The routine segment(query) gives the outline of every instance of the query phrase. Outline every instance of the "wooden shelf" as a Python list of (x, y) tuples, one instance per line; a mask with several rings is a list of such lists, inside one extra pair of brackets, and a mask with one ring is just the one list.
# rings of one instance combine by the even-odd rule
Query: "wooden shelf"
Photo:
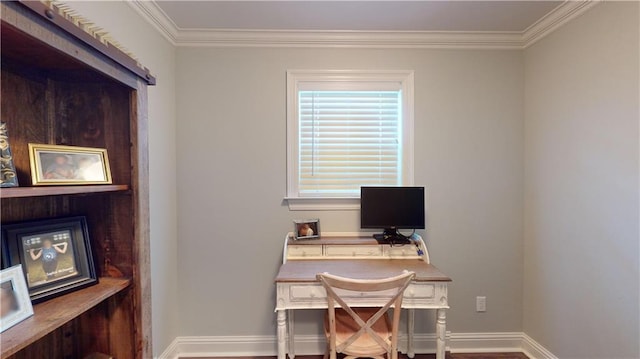
[(0, 334), (1, 346), (1, 352), (0, 357), (6, 358), (31, 344), (94, 307), (103, 301), (128, 287), (131, 283), (130, 279), (104, 277), (99, 279), (99, 284), (64, 295), (34, 306), (34, 315), (22, 322)]
[(129, 185), (91, 185), (85, 186), (79, 185), (77, 186), (58, 186), (36, 187), (25, 187), (3, 188), (0, 191), (0, 198), (22, 198), (44, 196), (70, 195), (77, 194), (86, 194), (106, 192), (129, 191)]

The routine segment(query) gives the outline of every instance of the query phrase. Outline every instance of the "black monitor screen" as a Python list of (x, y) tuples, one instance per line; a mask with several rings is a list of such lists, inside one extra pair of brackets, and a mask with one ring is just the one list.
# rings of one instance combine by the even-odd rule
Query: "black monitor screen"
[(424, 187), (361, 187), (361, 228), (376, 228), (385, 229), (389, 228), (406, 229), (425, 229), (425, 214)]

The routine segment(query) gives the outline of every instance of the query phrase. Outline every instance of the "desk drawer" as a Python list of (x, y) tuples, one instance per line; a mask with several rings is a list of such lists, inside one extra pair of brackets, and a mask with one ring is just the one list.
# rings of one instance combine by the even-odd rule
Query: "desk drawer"
[(346, 245), (326, 245), (325, 248), (325, 256), (342, 257), (379, 257), (382, 255), (382, 251), (381, 246), (375, 245), (358, 246)]
[(310, 300), (316, 299), (325, 300), (326, 296), (326, 292), (324, 288), (320, 285), (294, 285), (290, 287), (290, 299), (294, 301), (299, 300)]
[(296, 257), (318, 257), (322, 256), (322, 245), (289, 245), (287, 254), (289, 258)]
[(407, 299), (425, 299), (434, 298), (435, 294), (435, 285), (426, 283), (413, 283), (404, 291), (404, 297)]
[(397, 258), (419, 258), (419, 255), (417, 253), (417, 248), (413, 245), (404, 245), (402, 246), (393, 246), (395, 247), (388, 246), (384, 246), (384, 254), (386, 257)]
[[(302, 300), (307, 301), (312, 300), (326, 301), (326, 290), (320, 285), (296, 285), (292, 286), (291, 285), (290, 296), (291, 301), (297, 301)], [(370, 299), (389, 298), (394, 294), (394, 290), (367, 293), (365, 292), (348, 291), (336, 289), (336, 293), (341, 297), (347, 299)]]
[[(326, 290), (320, 285), (292, 285), (290, 288), (290, 298), (292, 301), (301, 300), (325, 300), (326, 296)], [(427, 299), (434, 298), (435, 294), (435, 286), (432, 284), (412, 283), (405, 291), (404, 295), (406, 299)], [(393, 290), (367, 293), (363, 292), (345, 291), (337, 289), (335, 293), (344, 298), (360, 298), (364, 299), (389, 298), (396, 292)]]

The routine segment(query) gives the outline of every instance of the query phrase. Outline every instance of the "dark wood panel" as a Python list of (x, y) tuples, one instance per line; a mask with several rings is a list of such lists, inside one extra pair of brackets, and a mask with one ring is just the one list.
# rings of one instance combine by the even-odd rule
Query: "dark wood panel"
[(131, 178), (131, 163), (130, 154), (131, 142), (129, 121), (130, 123), (130, 90), (120, 85), (106, 83), (100, 84), (80, 84), (56, 82), (54, 86), (55, 122), (56, 126), (55, 137), (55, 144), (59, 144), (100, 148), (107, 148), (113, 180), (116, 183), (130, 184)]
[(7, 71), (3, 68), (0, 74), (1, 78), (0, 105), (1, 120), (7, 123), (8, 134), (20, 185), (27, 185), (31, 184), (28, 146), (28, 142), (43, 143), (48, 143), (49, 136), (51, 129), (46, 117), (46, 84)]
[[(76, 345), (81, 349), (77, 350), (84, 353), (109, 353), (109, 336), (110, 336), (108, 324), (109, 321), (107, 300), (92, 310), (86, 313), (77, 319), (79, 330), (75, 332), (77, 341)], [(99, 341), (95, 339), (99, 337)]]
[(134, 255), (134, 247), (136, 243), (134, 225), (133, 221), (134, 215), (133, 207), (131, 204), (131, 197), (127, 196), (109, 196), (110, 205), (113, 209), (108, 215), (111, 221), (110, 226), (107, 227), (108, 232), (105, 236), (111, 243), (110, 253), (111, 255), (110, 260), (112, 265), (118, 269), (123, 275), (129, 277), (134, 275), (134, 268), (138, 265)]
[(62, 345), (65, 335), (68, 335), (68, 326), (63, 327), (55, 330), (48, 335), (33, 343), (28, 347), (7, 358), (10, 359), (39, 359), (43, 358), (43, 353), (47, 353), (47, 358), (64, 358), (63, 345)]
[(71, 199), (70, 207), (70, 213), (86, 215), (97, 269), (101, 276), (118, 277), (132, 277), (134, 273), (133, 268), (133, 251), (134, 235), (130, 195), (108, 196), (86, 196)]
[(110, 79), (103, 75), (89, 69), (79, 61), (55, 51), (49, 51), (44, 54), (42, 48), (36, 44), (40, 41), (27, 35), (13, 27), (7, 25), (3, 23), (0, 30), (0, 39), (3, 49), (3, 66), (13, 67), (12, 64), (18, 64), (24, 68), (29, 69), (30, 76), (37, 74), (41, 76), (51, 77), (59, 79), (63, 78), (67, 81), (82, 82), (103, 82)]
[[(108, 299), (81, 315), (81, 316), (74, 319), (35, 342), (11, 356), (10, 359), (57, 359), (83, 358), (91, 353), (110, 353), (109, 342), (110, 334), (108, 324), (110, 319)], [(46, 356), (42, 355), (46, 352)]]
[(128, 319), (134, 310), (133, 298), (134, 288), (128, 291), (121, 293), (109, 299), (108, 303), (110, 316), (108, 333), (110, 333), (109, 344), (109, 354), (116, 358), (136, 358), (136, 353), (140, 353), (135, 343), (135, 331), (136, 323)]
[[(96, 306), (103, 301), (128, 287), (132, 281), (125, 279), (101, 278), (99, 284), (44, 302), (34, 306), (34, 315), (24, 321), (4, 332), (0, 338), (2, 351), (1, 357), (6, 358), (25, 348), (51, 333), (55, 336), (58, 328), (62, 327), (67, 323)], [(55, 342), (59, 343), (61, 338), (57, 338)], [(32, 350), (25, 350), (26, 355)], [(46, 338), (46, 342), (53, 338)]]
[(31, 198), (12, 198), (2, 199), (0, 209), (2, 222), (3, 224), (56, 217), (69, 216), (69, 211), (66, 205), (67, 199), (62, 197), (35, 197)]

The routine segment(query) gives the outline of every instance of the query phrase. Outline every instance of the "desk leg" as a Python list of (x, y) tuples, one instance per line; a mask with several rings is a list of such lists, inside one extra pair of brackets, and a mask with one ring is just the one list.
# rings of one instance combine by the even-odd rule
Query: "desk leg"
[(290, 359), (294, 359), (295, 357), (295, 351), (294, 330), (294, 310), (288, 310), (288, 319), (287, 317), (288, 323), (288, 354)]
[(436, 335), (436, 359), (445, 359), (446, 341), (446, 314), (445, 309), (437, 309)]
[(286, 345), (287, 329), (286, 310), (282, 309), (277, 310), (277, 326), (278, 348), (278, 359), (286, 359)]
[(414, 336), (415, 314), (415, 309), (408, 309), (407, 314), (407, 355), (410, 359), (415, 357), (414, 342)]

